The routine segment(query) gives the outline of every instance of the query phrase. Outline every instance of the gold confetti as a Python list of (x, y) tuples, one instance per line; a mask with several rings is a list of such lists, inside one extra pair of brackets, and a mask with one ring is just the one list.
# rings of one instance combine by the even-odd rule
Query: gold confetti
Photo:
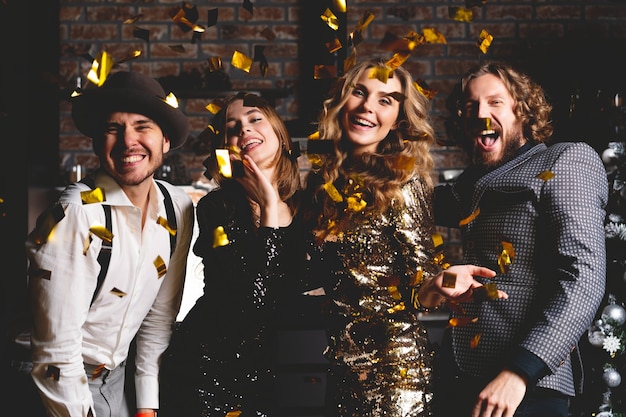
[[(211, 113), (215, 115), (216, 114), (221, 110), (221, 106), (214, 101), (214, 102), (209, 103), (205, 108), (207, 110)], [(212, 125), (208, 125), (208, 127), (214, 132), (212, 133), (217, 133)]]
[(102, 364), (97, 367), (94, 370), (92, 374), (92, 380), (99, 378), (102, 374), (105, 369), (105, 364)]
[(177, 232), (177, 230), (172, 228), (169, 224), (168, 220), (167, 219), (160, 216), (157, 219), (157, 223), (165, 228), (170, 234), (170, 235), (175, 236)]
[(344, 0), (333, 0), (333, 8), (338, 12), (342, 13), (346, 13), (347, 8), (346, 5), (346, 1)]
[(421, 94), (430, 100), (431, 100), (436, 96), (438, 92), (434, 89), (430, 89), (428, 85), (422, 80), (420, 79), (421, 80), (414, 81), (414, 86), (418, 91)]
[(503, 241), (502, 244), (503, 248), (501, 253), (498, 258), (498, 264), (502, 273), (502, 274), (506, 274), (509, 270), (510, 266), (514, 260), (515, 254), (514, 248), (511, 243)]
[(367, 27), (375, 17), (375, 16), (370, 10), (366, 10), (361, 18), (357, 23), (355, 31), (362, 32), (364, 29), (368, 28)]
[(333, 40), (326, 43), (325, 44), (326, 47), (331, 54), (341, 49), (342, 45), (338, 38), (334, 38)]
[(445, 288), (455, 288), (456, 284), (457, 275), (456, 274), (449, 272), (445, 271), (443, 272), (442, 287)]
[(137, 22), (142, 16), (143, 18), (143, 14), (139, 14), (134, 16), (123, 21), (123, 24), (133, 24)]
[(342, 202), (343, 198), (332, 182), (327, 182), (323, 187), (334, 202)]
[(239, 51), (235, 50), (233, 53), (231, 60), (231, 65), (236, 68), (249, 73), (253, 60), (249, 57)]
[(394, 300), (401, 300), (402, 296), (400, 292), (397, 287), (398, 286), (388, 286), (387, 288), (388, 292)]
[(159, 256), (157, 256), (153, 263), (157, 271), (158, 277), (159, 278), (160, 278), (166, 274), (167, 270), (166, 265), (163, 259)]
[(548, 170), (546, 170), (537, 175), (536, 178), (540, 179), (544, 181), (547, 181), (555, 177), (555, 174), (552, 172)]
[(307, 157), (311, 165), (311, 168), (314, 170), (321, 168), (323, 164), (323, 161), (320, 155), (316, 154), (307, 153)]
[(406, 37), (405, 38), (401, 38), (390, 32), (386, 32), (379, 46), (383, 49), (392, 52), (396, 52), (410, 53), (415, 46), (415, 42)]
[(164, 101), (165, 101), (165, 103), (169, 105), (173, 108), (177, 108), (179, 107), (177, 98), (176, 97), (173, 93), (170, 92), (166, 97)]
[(231, 243), (230, 242), (224, 229), (222, 226), (218, 226), (214, 231), (214, 239), (213, 248), (215, 248), (229, 245)]
[(419, 267), (419, 268), (413, 276), (409, 285), (413, 287), (419, 285), (423, 280), (423, 271), (421, 267)]
[(463, 22), (471, 22), (473, 19), (473, 10), (463, 7), (449, 7), (448, 10), (449, 17), (455, 20)]
[(237, 410), (235, 411), (230, 411), (226, 413), (225, 417), (238, 417), (241, 413), (241, 411)]
[(498, 293), (497, 284), (491, 282), (483, 285), (483, 286), (475, 288), (473, 291), (473, 297), (476, 302), (481, 302), (487, 300), (495, 300), (499, 298)]
[(355, 212), (359, 212), (363, 210), (367, 205), (367, 203), (364, 199), (363, 201), (360, 196), (350, 196), (346, 198), (347, 204), (347, 209), (350, 211)]
[(222, 69), (223, 67), (221, 58), (217, 56), (206, 59), (208, 60), (209, 67), (209, 71), (211, 72)]
[(493, 134), (496, 132), (492, 129), (491, 118), (478, 118), (475, 120), (475, 124), (472, 125), (478, 130), (480, 130), (481, 135), (488, 135)]
[(424, 37), (426, 42), (433, 44), (446, 44), (447, 42), (445, 36), (434, 28), (425, 28), (421, 31)]
[(110, 294), (111, 294), (120, 298), (121, 298), (127, 295), (125, 292), (115, 287), (112, 290), (111, 288)]
[(344, 61), (344, 73), (347, 73), (356, 63), (357, 58), (356, 55), (356, 50), (354, 47), (350, 55)]
[(100, 224), (93, 224), (89, 229), (90, 232), (104, 241), (110, 243), (112, 242), (114, 236), (110, 230), (109, 230), (104, 226)]
[(458, 317), (453, 317), (448, 320), (448, 327), (463, 327), (469, 325), (469, 324), (478, 322), (478, 317), (460, 316)]
[(389, 77), (390, 78), (391, 77), (393, 70), (389, 67), (378, 67), (378, 66), (370, 69), (368, 77), (371, 79), (377, 79), (383, 83), (387, 83)]
[(327, 8), (323, 14), (320, 17), (330, 28), (336, 31), (339, 27), (339, 24), (338, 19), (331, 10)]
[(100, 203), (105, 201), (105, 193), (103, 189), (99, 187), (92, 190), (84, 191), (80, 192), (82, 204)]
[(475, 211), (467, 217), (459, 221), (459, 225), (460, 227), (464, 226), (468, 224), (476, 218), (480, 213), (480, 208), (477, 208), (476, 211)]
[(401, 302), (388, 309), (387, 310), (388, 313), (391, 314), (395, 313), (399, 311), (404, 311), (406, 308), (404, 302)]
[(232, 167), (230, 162), (230, 158), (228, 149), (216, 149), (215, 151), (217, 163), (219, 168), (219, 173), (226, 178), (232, 178)]
[(493, 40), (493, 36), (490, 34), (484, 29), (482, 29), (476, 44), (483, 53), (486, 54)]
[(331, 79), (336, 77), (337, 75), (336, 67), (332, 65), (315, 65), (314, 68), (314, 79)]
[(437, 233), (436, 233), (431, 236), (431, 237), (434, 244), (435, 248), (437, 248), (443, 245), (444, 241), (443, 242), (443, 237), (441, 234)]
[(421, 305), (421, 303), (419, 301), (419, 290), (416, 288), (412, 288), (411, 291), (411, 304), (413, 308), (413, 309), (418, 310)]
[(386, 63), (386, 65), (392, 69), (399, 67), (410, 57), (410, 53), (395, 53)]
[(125, 57), (117, 61), (117, 64), (120, 64), (137, 58), (141, 56), (144, 53), (140, 50), (134, 50), (130, 52), (125, 56)]
[(199, 15), (198, 14), (197, 6), (194, 5), (187, 2), (183, 2), (182, 7), (172, 16), (172, 20), (177, 23), (179, 27), (185, 32), (192, 30), (196, 33), (200, 33), (204, 32), (204, 28), (194, 23), (198, 20)]
[(472, 349), (476, 349), (474, 348), (478, 347), (480, 341), (481, 335), (480, 333), (479, 333), (475, 335), (470, 342), (470, 348)]
[(88, 80), (90, 81), (99, 87), (103, 85), (107, 78), (114, 64), (114, 60), (106, 51), (102, 51), (96, 58), (92, 63), (92, 66), (87, 76)]

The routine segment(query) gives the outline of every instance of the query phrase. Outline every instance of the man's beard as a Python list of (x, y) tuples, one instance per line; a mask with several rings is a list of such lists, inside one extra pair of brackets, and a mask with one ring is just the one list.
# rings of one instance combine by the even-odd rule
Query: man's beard
[(492, 170), (503, 165), (514, 158), (520, 148), (524, 143), (523, 137), (520, 131), (512, 132), (506, 139), (500, 138), (499, 140), (503, 141), (504, 146), (502, 152), (499, 156), (495, 157), (490, 153), (484, 153), (477, 151), (474, 147), (472, 160), (474, 164), (487, 170)]

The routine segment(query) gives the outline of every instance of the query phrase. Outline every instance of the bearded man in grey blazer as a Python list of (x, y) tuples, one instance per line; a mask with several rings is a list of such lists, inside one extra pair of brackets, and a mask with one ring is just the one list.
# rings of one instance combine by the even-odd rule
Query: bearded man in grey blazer
[(454, 183), (438, 186), (435, 192), (434, 207), (437, 224), (461, 229), (464, 263), (480, 265), (499, 272), (493, 281), (509, 298), (472, 297), (472, 301), (452, 304), (451, 313), (457, 325), (448, 329), (441, 346), (437, 398), (441, 406), (437, 417), (568, 416), (569, 400), (576, 395), (575, 365), (581, 366), (576, 344), (593, 320), (604, 295), (606, 262), (604, 231), (605, 208), (608, 196), (608, 185), (605, 170), (597, 152), (585, 142), (552, 143), (548, 146), (553, 130), (550, 119), (551, 108), (541, 87), (525, 74), (506, 64), (490, 62), (475, 67), (462, 77), (461, 95), (455, 115), (464, 148), (473, 162)]

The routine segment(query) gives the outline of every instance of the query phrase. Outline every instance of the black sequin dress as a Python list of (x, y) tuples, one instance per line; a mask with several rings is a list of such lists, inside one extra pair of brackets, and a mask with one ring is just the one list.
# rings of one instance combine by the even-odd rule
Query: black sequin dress
[(329, 341), (327, 356), (332, 365), (328, 383), (327, 415), (346, 417), (420, 417), (432, 415), (431, 408), (432, 393), (431, 384), (433, 353), (424, 327), (418, 320), (411, 298), (422, 280), (437, 274), (441, 268), (434, 262), (434, 246), (432, 238), (435, 231), (431, 208), (431, 196), (420, 179), (415, 178), (403, 187), (404, 204), (396, 204), (384, 215), (371, 216), (353, 215), (349, 223), (339, 235), (329, 235), (321, 245), (311, 244), (308, 249), (311, 274), (330, 278), (325, 291), (331, 301), (327, 312)]
[(276, 348), (276, 330), (286, 307), (299, 294), (293, 272), (302, 256), (302, 229), (295, 224), (284, 228), (255, 227), (250, 206), (239, 184), (233, 182), (209, 193), (200, 200), (197, 207), (199, 234), (193, 248), (194, 253), (203, 259), (205, 291), (174, 332), (170, 346), (163, 358), (161, 374), (161, 400), (160, 417), (225, 417), (230, 411), (241, 417), (273, 415), (274, 399), (273, 391)]

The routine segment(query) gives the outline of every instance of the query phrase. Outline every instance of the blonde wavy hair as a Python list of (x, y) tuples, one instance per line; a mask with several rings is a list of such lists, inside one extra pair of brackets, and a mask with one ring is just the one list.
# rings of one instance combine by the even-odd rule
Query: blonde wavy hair
[(388, 209), (393, 201), (402, 201), (401, 187), (414, 177), (418, 175), (431, 191), (433, 185), (431, 175), (434, 163), (429, 149), (434, 142), (434, 130), (429, 121), (430, 100), (416, 89), (415, 80), (405, 68), (399, 67), (393, 70), (390, 76), (399, 79), (403, 97), (396, 122), (396, 126), (378, 146), (376, 152), (359, 155), (352, 155), (350, 142), (344, 137), (341, 123), (343, 107), (351, 95), (359, 78), (365, 73), (374, 68), (389, 69), (383, 59), (369, 59), (353, 67), (340, 79), (328, 98), (324, 101), (318, 124), (320, 139), (333, 141), (334, 152), (329, 155), (322, 155), (323, 163), (312, 178), (316, 178), (317, 183), (307, 183), (308, 187), (312, 188), (312, 201), (320, 207), (321, 215), (317, 220), (318, 226), (323, 227), (329, 221), (335, 220), (342, 216), (344, 209), (332, 199), (324, 187), (325, 183), (333, 183), (337, 189), (341, 189), (352, 180), (357, 179), (362, 184), (366, 206), (364, 213), (381, 213)]

